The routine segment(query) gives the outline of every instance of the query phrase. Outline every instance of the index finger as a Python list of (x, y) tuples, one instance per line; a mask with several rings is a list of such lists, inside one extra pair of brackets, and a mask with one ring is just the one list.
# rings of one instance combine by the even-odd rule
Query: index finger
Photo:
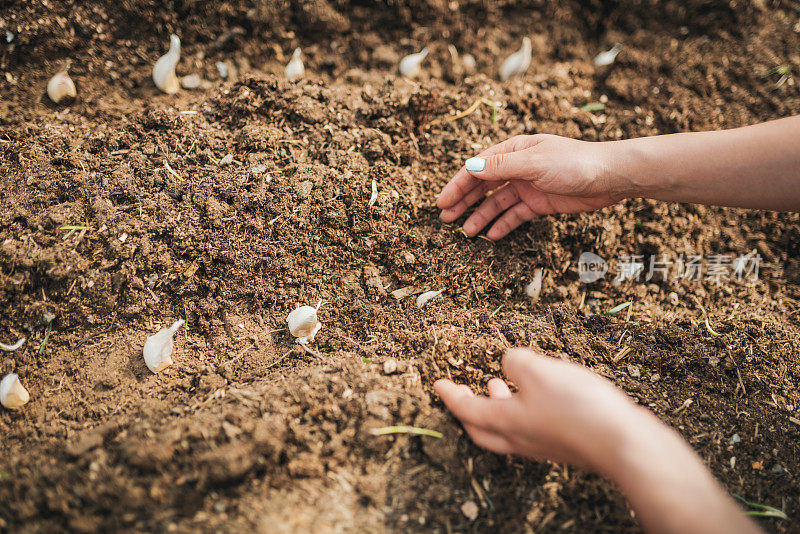
[(506, 415), (505, 410), (507, 403), (514, 402), (509, 399), (493, 399), (475, 396), (449, 380), (443, 379), (434, 383), (434, 388), (448, 409), (465, 425), (472, 425), (482, 428), (501, 432), (506, 426)]
[[(441, 209), (446, 209), (453, 206), (480, 184), (485, 182), (473, 176), (462, 167), (443, 189), (437, 201), (437, 206)], [(502, 153), (513, 152), (522, 148), (522, 140), (523, 136), (516, 136), (494, 145), (486, 149), (475, 157), (484, 157)]]

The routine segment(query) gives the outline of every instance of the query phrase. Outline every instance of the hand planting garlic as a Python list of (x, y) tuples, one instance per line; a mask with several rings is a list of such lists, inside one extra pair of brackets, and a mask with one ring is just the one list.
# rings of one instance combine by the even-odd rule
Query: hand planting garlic
[(401, 75), (410, 78), (415, 78), (421, 73), (421, 64), (428, 54), (429, 50), (427, 47), (420, 52), (408, 55), (402, 58), (399, 64), (399, 71)]
[(5, 376), (0, 383), (0, 402), (6, 409), (18, 409), (28, 402), (30, 398), (28, 391), (22, 386), (17, 374), (12, 373)]
[(322, 327), (322, 323), (318, 321), (317, 312), (322, 303), (321, 299), (316, 307), (308, 306), (301, 306), (292, 311), (287, 317), (288, 328), (292, 336), (296, 337), (296, 342), (304, 345), (312, 342), (316, 334)]
[(54, 75), (49, 81), (47, 85), (47, 92), (48, 96), (56, 105), (66, 99), (70, 99), (76, 97), (76, 89), (74, 83), (68, 74), (68, 67), (62, 71)]
[(285, 69), (285, 75), (288, 80), (294, 81), (304, 77), (305, 72), (304, 65), (301, 58), (301, 50), (298, 46), (294, 51), (290, 60)]
[(180, 59), (181, 41), (176, 35), (172, 34), (170, 38), (170, 46), (169, 51), (158, 60), (154, 67), (152, 76), (155, 84), (162, 92), (169, 94), (174, 94), (178, 92), (180, 88), (180, 82), (175, 72), (175, 67)]
[(597, 67), (601, 67), (611, 65), (615, 60), (617, 56), (621, 50), (621, 44), (615, 44), (610, 50), (603, 52), (599, 53), (594, 59), (594, 65)]
[(437, 291), (430, 291), (423, 293), (417, 297), (416, 301), (416, 305), (418, 308), (422, 308), (428, 304), (432, 299), (440, 295), (445, 290), (441, 290)]
[(174, 322), (172, 326), (163, 328), (156, 333), (148, 337), (143, 348), (143, 355), (148, 368), (154, 373), (158, 373), (173, 364), (171, 356), (174, 348), (173, 337), (176, 332), (185, 322), (182, 318)]
[(523, 75), (527, 70), (531, 61), (532, 48), (530, 38), (524, 36), (522, 47), (516, 52), (507, 58), (503, 63), (500, 69), (500, 74), (501, 80), (505, 81), (512, 77)]

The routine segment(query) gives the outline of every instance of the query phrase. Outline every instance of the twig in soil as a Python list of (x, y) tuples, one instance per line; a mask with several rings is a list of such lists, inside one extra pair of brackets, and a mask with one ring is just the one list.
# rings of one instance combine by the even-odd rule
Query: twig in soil
[(627, 301), (616, 306), (606, 312), (602, 313), (605, 315), (611, 315), (623, 310), (627, 308), (632, 305), (632, 301)]
[(52, 322), (48, 323), (48, 328), (45, 336), (43, 342), (38, 351), (38, 355), (42, 355), (45, 349), (49, 339), (51, 333), (52, 327)]
[(186, 180), (180, 176), (169, 164), (165, 159), (164, 163), (164, 166), (167, 171), (174, 177), (180, 181), (183, 182)]
[(704, 323), (706, 328), (709, 333), (716, 337), (721, 337), (722, 335), (714, 330), (709, 323), (707, 311), (705, 309), (696, 297), (692, 296), (695, 302), (700, 309), (704, 317)]
[(62, 237), (62, 240), (65, 240), (69, 238), (74, 232), (79, 230), (83, 231), (87, 230), (87, 227), (83, 226), (66, 225), (59, 228), (61, 230), (68, 230), (68, 233)]
[(765, 517), (773, 517), (781, 519), (788, 519), (787, 514), (782, 510), (766, 505), (747, 501), (741, 496), (737, 494), (732, 495), (750, 508), (754, 508), (757, 510), (749, 510), (745, 513), (750, 516)]
[(398, 425), (396, 426), (391, 426), (374, 429), (370, 429), (370, 433), (373, 435), (384, 435), (401, 433), (419, 435), (423, 435), (440, 439), (443, 438), (443, 434), (437, 431), (417, 427), (413, 427), (402, 425)]

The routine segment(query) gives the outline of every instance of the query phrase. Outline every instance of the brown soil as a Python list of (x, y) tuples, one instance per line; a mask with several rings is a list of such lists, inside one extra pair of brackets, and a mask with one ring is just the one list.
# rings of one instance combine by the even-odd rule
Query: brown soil
[[(2, 9), (0, 59), (0, 341), (29, 338), (21, 350), (3, 355), (0, 372), (18, 372), (33, 398), (20, 412), (0, 411), (0, 527), (16, 531), (416, 531), (636, 531), (636, 519), (612, 484), (569, 467), (496, 456), (474, 447), (430, 392), (433, 380), (446, 375), (482, 390), (508, 345), (525, 345), (586, 365), (610, 379), (684, 435), (730, 492), (786, 510), (790, 520), (762, 520), (768, 531), (796, 531), (800, 508), (800, 366), (800, 233), (798, 215), (632, 200), (597, 213), (539, 219), (498, 243), (469, 238), (439, 221), (434, 198), (466, 156), (514, 134), (544, 132), (595, 140), (733, 127), (800, 113), (798, 79), (763, 74), (781, 63), (800, 73), (800, 9), (794, 1), (447, 2), (440, 0), (391, 2), (181, 1), (170, 11), (149, 0), (10, 2)], [(587, 249), (609, 259), (625, 254), (745, 254), (756, 248), (765, 260), (757, 283), (675, 280), (586, 286), (577, 279), (576, 257)], [(155, 90), (149, 72), (174, 30), (184, 41), (179, 74), (200, 73), (210, 86), (168, 97)], [(140, 353), (145, 337), (180, 316), (188, 320), (176, 339), (176, 364), (158, 377), (147, 370)], [(293, 344), (283, 320), (292, 307), (320, 300), (323, 329), (308, 352)], [(533, 38), (535, 60), (525, 78), (500, 84), (493, 73), (525, 34)], [(53, 106), (42, 95), (47, 79), (69, 61), (79, 97), (68, 106)], [(430, 45), (424, 76), (419, 85), (394, 76), (397, 57)], [(442, 298), (423, 310), (389, 292), (406, 286), (446, 290)], [(289, 52), (298, 44), (304, 50), (309, 80), (292, 85), (281, 78)], [(441, 431), (445, 438), (370, 435), (370, 428), (405, 423)], [(614, 67), (598, 73), (590, 58), (617, 41), (626, 45)], [(543, 299), (532, 305), (522, 290), (537, 266), (546, 269)], [(451, 61), (447, 44), (476, 56), (478, 74), (468, 77)], [(482, 98), (500, 101), (497, 112), (485, 105), (458, 121), (441, 120)], [(461, 514), (461, 504), (472, 499), (481, 509), (474, 523)], [(704, 329), (697, 303), (702, 303), (719, 338)], [(581, 111), (579, 107), (608, 97), (605, 111)], [(215, 62), (228, 61), (231, 79), (220, 81)], [(630, 299), (630, 310), (611, 316), (599, 314)], [(383, 363), (396, 359), (398, 372), (387, 376)], [(64, 225), (86, 226), (65, 239)], [(375, 179), (378, 202), (367, 206)], [(164, 170), (165, 159), (184, 181)]]

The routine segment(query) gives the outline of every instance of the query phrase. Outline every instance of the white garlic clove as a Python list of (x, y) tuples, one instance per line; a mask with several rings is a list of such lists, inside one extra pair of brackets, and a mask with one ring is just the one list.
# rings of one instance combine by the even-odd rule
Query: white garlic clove
[(188, 75), (181, 78), (181, 86), (185, 89), (191, 90), (200, 88), (202, 84), (202, 80), (200, 76), (196, 74), (191, 74), (193, 75)]
[(175, 67), (180, 59), (181, 41), (176, 35), (172, 34), (170, 40), (170, 46), (169, 51), (158, 60), (154, 66), (152, 75), (155, 85), (163, 92), (169, 94), (174, 94), (178, 92), (180, 88), (180, 82), (175, 72)]
[(12, 373), (5, 376), (0, 383), (0, 402), (6, 409), (18, 409), (30, 400), (30, 396), (28, 392), (20, 382), (17, 374)]
[(26, 338), (22, 336), (16, 343), (8, 345), (0, 342), (0, 350), (11, 352), (18, 350), (25, 342)]
[(294, 81), (304, 77), (305, 73), (304, 65), (301, 58), (301, 48), (296, 48), (293, 53), (291, 59), (285, 69), (285, 75), (288, 80)]
[(622, 48), (620, 44), (615, 44), (610, 50), (603, 52), (599, 53), (594, 59), (594, 65), (597, 67), (601, 67), (611, 65), (615, 60)]
[(51, 77), (47, 85), (47, 92), (48, 96), (53, 102), (57, 104), (68, 98), (74, 98), (76, 95), (76, 89), (74, 83), (68, 74), (67, 68)]
[(401, 75), (410, 78), (415, 78), (421, 73), (421, 64), (428, 54), (429, 50), (427, 47), (420, 52), (408, 55), (402, 58), (399, 64), (399, 71)]
[(534, 275), (532, 280), (526, 285), (525, 291), (528, 296), (534, 303), (539, 300), (542, 288), (543, 269), (539, 268), (534, 271)]
[(444, 292), (444, 289), (437, 291), (430, 291), (423, 293), (417, 297), (416, 301), (416, 305), (418, 308), (422, 308), (428, 304), (431, 300), (439, 295)]
[(301, 306), (292, 311), (287, 317), (286, 321), (291, 335), (295, 337), (297, 342), (301, 344), (305, 344), (312, 342), (317, 332), (321, 329), (322, 325), (318, 320), (317, 312), (323, 301), (320, 301), (316, 307), (308, 306)]
[(527, 70), (531, 62), (532, 48), (530, 38), (524, 36), (522, 47), (516, 52), (507, 58), (503, 63), (500, 69), (500, 74), (501, 80), (505, 81), (512, 77), (523, 75)]
[(156, 333), (148, 337), (143, 348), (143, 355), (148, 368), (154, 373), (158, 373), (173, 364), (171, 356), (174, 346), (173, 341), (173, 337), (177, 330), (186, 322), (182, 319), (179, 319), (170, 327), (163, 328)]

